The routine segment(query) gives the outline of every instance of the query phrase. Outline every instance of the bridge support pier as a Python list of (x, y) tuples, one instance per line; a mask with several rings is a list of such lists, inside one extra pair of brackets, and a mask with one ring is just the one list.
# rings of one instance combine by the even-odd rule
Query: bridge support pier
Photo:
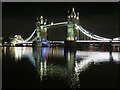
[(33, 41), (33, 46), (37, 47), (42, 46), (42, 43), (40, 42), (35, 41), (34, 43)]
[(65, 48), (68, 49), (74, 49), (76, 46), (76, 42), (74, 41), (65, 41), (64, 44), (65, 44)]

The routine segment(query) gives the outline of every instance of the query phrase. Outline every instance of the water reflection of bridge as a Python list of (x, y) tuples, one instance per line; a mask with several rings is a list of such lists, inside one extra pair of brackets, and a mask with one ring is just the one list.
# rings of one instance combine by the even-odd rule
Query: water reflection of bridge
[[(40, 77), (41, 81), (43, 76), (44, 76), (49, 72), (53, 74), (55, 74), (57, 71), (58, 75), (59, 73), (63, 73), (63, 75), (65, 75), (69, 73), (75, 72), (77, 73), (81, 71), (86, 69), (90, 64), (90, 63), (94, 63), (95, 64), (101, 62), (120, 62), (118, 57), (120, 53), (118, 52), (110, 52), (104, 51), (98, 52), (100, 51), (93, 51), (96, 49), (90, 48), (90, 50), (86, 51), (77, 50), (73, 51), (69, 50), (65, 50), (64, 48), (51, 48), (45, 47), (41, 48), (35, 47), (37, 48), (27, 47), (10, 47), (9, 49), (11, 56), (15, 57), (16, 62), (18, 61), (16, 60), (21, 60), (22, 57), (28, 58), (34, 67), (36, 67), (36, 68), (40, 75)], [(4, 53), (5, 55), (8, 50), (8, 48), (4, 47)]]

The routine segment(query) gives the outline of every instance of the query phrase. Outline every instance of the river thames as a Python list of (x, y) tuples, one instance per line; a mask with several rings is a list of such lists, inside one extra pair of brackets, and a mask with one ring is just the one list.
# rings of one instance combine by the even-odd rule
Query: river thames
[(89, 46), (81, 49), (75, 49), (70, 50), (63, 47), (2, 47), (2, 76), (3, 88), (99, 88), (101, 87), (106, 88), (104, 87), (111, 88), (118, 88), (119, 86), (119, 73), (120, 61), (119, 57), (120, 55), (119, 51), (119, 47), (113, 47), (112, 51), (109, 51), (104, 47), (101, 48), (93, 46)]

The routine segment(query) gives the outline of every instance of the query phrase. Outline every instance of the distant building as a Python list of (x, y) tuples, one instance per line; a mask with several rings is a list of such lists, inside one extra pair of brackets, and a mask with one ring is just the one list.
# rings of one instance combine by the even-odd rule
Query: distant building
[(12, 41), (11, 40), (11, 44), (22, 43), (23, 39), (21, 35), (15, 35)]

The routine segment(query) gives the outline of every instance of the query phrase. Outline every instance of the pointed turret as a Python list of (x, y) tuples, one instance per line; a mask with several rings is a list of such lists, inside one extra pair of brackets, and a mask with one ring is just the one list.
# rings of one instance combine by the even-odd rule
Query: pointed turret
[(47, 19), (45, 19), (44, 24), (45, 26), (47, 23)]
[(39, 27), (40, 26), (40, 22), (38, 18), (36, 18), (36, 27)]
[(68, 12), (68, 18), (70, 18), (70, 14), (68, 10), (67, 14)]
[(77, 14), (77, 20), (79, 20), (79, 11)]
[(38, 18), (35, 19), (38, 21)]
[(73, 6), (72, 11), (70, 15), (72, 18), (76, 18), (76, 16), (75, 11)]
[(43, 21), (43, 16), (41, 15), (40, 19), (40, 23), (43, 24), (44, 20)]

